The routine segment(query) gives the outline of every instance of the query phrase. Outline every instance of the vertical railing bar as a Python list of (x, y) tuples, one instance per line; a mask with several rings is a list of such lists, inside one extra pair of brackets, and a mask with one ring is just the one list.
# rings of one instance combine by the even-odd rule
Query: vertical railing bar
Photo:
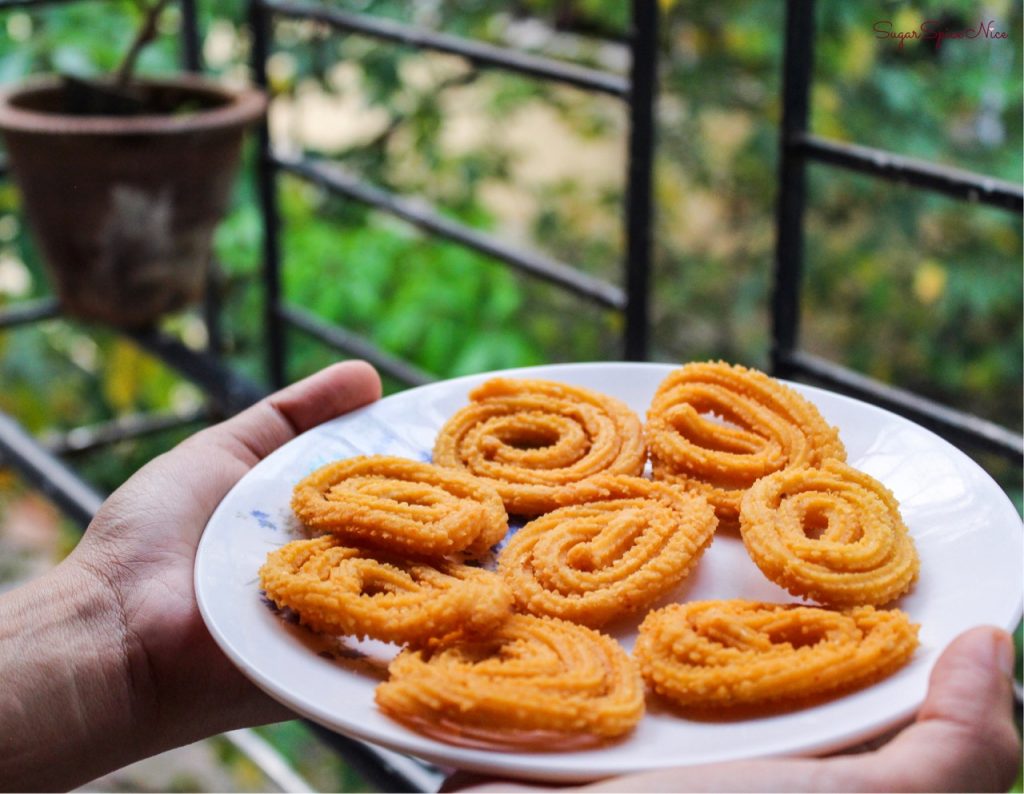
[(198, 73), (202, 71), (201, 36), (200, 36), (196, 4), (196, 0), (180, 0), (181, 16), (181, 27), (182, 49), (181, 57), (183, 69), (187, 72)]
[(224, 352), (223, 329), (221, 318), (222, 305), (221, 292), (223, 285), (223, 276), (218, 262), (211, 256), (207, 265), (205, 284), (205, 294), (203, 306), (203, 318), (207, 333), (207, 342), (206, 349), (209, 354), (215, 357), (220, 357)]
[[(207, 352), (214, 356), (220, 356), (223, 352), (222, 335), (220, 318), (221, 310), (220, 292), (221, 282), (218, 266), (212, 256), (207, 263), (205, 282), (203, 309), (203, 318), (207, 334)], [(181, 63), (184, 71), (197, 74), (203, 71), (201, 40), (199, 28), (196, 0), (180, 0), (181, 20)]]
[[(268, 121), (265, 116), (258, 129), (257, 182), (263, 226), (263, 244), (264, 326), (266, 338), (268, 381), (273, 388), (281, 388), (286, 382), (284, 323), (280, 313), (281, 290), (279, 226), (280, 222), (277, 198), (277, 182), (276, 167), (271, 154), (271, 145)], [(249, 19), (252, 38), (251, 65), (254, 82), (269, 95), (266, 63), (269, 55), (270, 15), (262, 0), (250, 0)]]
[(652, 184), (655, 138), (654, 109), (657, 89), (658, 43), (658, 0), (632, 0), (633, 28), (631, 42), (631, 63), (629, 108), (630, 124), (626, 197), (626, 226), (625, 277), (627, 297), (624, 352), (626, 360), (644, 360), (647, 355), (649, 316), (649, 289), (652, 244), (651, 240), (653, 209)]
[(772, 373), (782, 376), (788, 375), (787, 357), (796, 347), (799, 332), (800, 299), (804, 238), (803, 232), (806, 186), (806, 163), (804, 155), (798, 146), (808, 127), (810, 85), (812, 76), (814, 12), (813, 0), (788, 0), (786, 6), (785, 37), (783, 75), (783, 105), (780, 132), (779, 189), (777, 201), (777, 227), (772, 318)]

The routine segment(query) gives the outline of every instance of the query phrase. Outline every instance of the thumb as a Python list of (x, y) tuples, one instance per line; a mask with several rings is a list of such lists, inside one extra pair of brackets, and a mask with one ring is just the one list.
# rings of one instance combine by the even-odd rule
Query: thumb
[(90, 537), (106, 534), (104, 527), (117, 527), (122, 535), (126, 527), (150, 526), (155, 518), (162, 520), (173, 517), (179, 538), (193, 548), (208, 518), (228, 490), (258, 462), (284, 443), (316, 425), (376, 400), (380, 395), (380, 379), (372, 367), (363, 361), (347, 361), (335, 364), (266, 398), (232, 418), (195, 434), (142, 468), (109, 498), (93, 522)]
[(226, 421), (195, 434), (165, 456), (164, 465), (179, 469), (177, 478), (195, 474), (197, 465), (205, 469), (202, 487), (193, 488), (192, 493), (200, 512), (208, 515), (234, 483), (257, 463), (283, 444), (312, 427), (374, 401), (380, 397), (381, 383), (376, 371), (366, 362), (354, 360), (332, 365), (271, 395)]
[(1015, 779), (1021, 758), (1021, 746), (1013, 718), (1012, 674), (1014, 658), (1012, 638), (1004, 631), (991, 627), (979, 627), (960, 635), (940, 657), (932, 673), (927, 696), (914, 724), (877, 753), (877, 760), (886, 773), (886, 780), (904, 780), (908, 789), (932, 791), (1006, 791)]
[(237, 415), (192, 437), (188, 443), (212, 451), (227, 452), (250, 467), (281, 445), (316, 425), (378, 399), (381, 393), (381, 383), (376, 371), (366, 362), (354, 360), (335, 364), (273, 394)]

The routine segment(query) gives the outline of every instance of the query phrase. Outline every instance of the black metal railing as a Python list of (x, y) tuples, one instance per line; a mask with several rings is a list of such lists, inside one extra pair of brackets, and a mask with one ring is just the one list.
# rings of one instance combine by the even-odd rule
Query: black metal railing
[(873, 379), (799, 349), (800, 303), (804, 250), (804, 222), (806, 203), (806, 171), (808, 163), (819, 163), (856, 172), (972, 202), (1002, 208), (1019, 215), (1024, 207), (1024, 188), (1020, 185), (957, 169), (945, 167), (875, 149), (821, 138), (809, 133), (810, 91), (814, 58), (815, 0), (789, 0), (787, 4), (783, 73), (783, 110), (780, 137), (779, 190), (777, 209), (777, 231), (772, 314), (772, 371), (780, 377), (803, 377), (902, 414), (938, 432), (958, 444), (999, 455), (1019, 466), (1024, 462), (1024, 440), (1020, 434), (989, 421)]
[[(633, 68), (630, 78), (472, 40), (421, 30), (368, 16), (314, 5), (273, 0), (252, 0), (249, 15), (253, 36), (252, 61), (254, 81), (265, 88), (273, 16), (318, 21), (333, 29), (464, 57), (477, 67), (500, 69), (620, 98), (628, 104), (630, 123), (629, 164), (627, 174), (625, 287), (600, 280), (541, 253), (523, 249), (447, 218), (438, 210), (364, 183), (328, 164), (311, 158), (288, 159), (274, 153), (266, 125), (260, 128), (256, 183), (264, 225), (262, 282), (265, 292), (265, 338), (270, 386), (286, 383), (285, 327), (296, 328), (335, 349), (367, 359), (391, 377), (410, 385), (428, 382), (434, 377), (357, 335), (284, 300), (281, 289), (280, 217), (275, 186), (278, 173), (289, 173), (389, 213), (428, 232), (475, 249), (520, 272), (547, 281), (593, 303), (624, 314), (623, 355), (638, 360), (646, 355), (651, 213), (651, 174), (653, 153), (657, 7), (653, 0), (634, 0)], [(198, 410), (126, 417), (36, 440), (14, 418), (0, 412), (0, 465), (11, 466), (82, 526), (88, 525), (104, 497), (79, 477), (62, 458), (109, 444), (229, 415), (258, 400), (267, 390), (235, 373), (221, 358), (219, 289), (215, 262), (210, 268), (203, 312), (209, 342), (204, 350), (192, 350), (178, 340), (156, 331), (128, 333), (133, 341), (198, 386), (207, 397), (207, 404)], [(370, 782), (384, 790), (419, 790), (438, 776), (389, 752), (317, 728), (318, 732)], [(28, 300), (0, 310), (0, 332), (62, 316), (54, 298)], [(195, 0), (181, 0), (181, 65), (187, 71), (202, 71), (201, 42)], [(0, 11), (64, 4), (82, 0), (0, 0)], [(8, 175), (7, 163), (0, 158), (0, 178)]]
[(369, 340), (333, 325), (297, 306), (285, 304), (281, 289), (284, 260), (280, 242), (276, 178), (282, 171), (317, 185), (332, 194), (345, 196), (399, 218), (427, 232), (481, 252), (519, 272), (547, 281), (581, 298), (624, 315), (622, 350), (625, 359), (643, 360), (647, 353), (654, 135), (654, 107), (657, 71), (657, 3), (652, 0), (633, 0), (633, 30), (629, 40), (632, 64), (630, 78), (452, 35), (419, 29), (376, 17), (293, 0), (251, 0), (249, 20), (253, 37), (251, 60), (256, 83), (267, 88), (266, 64), (272, 48), (274, 21), (278, 18), (319, 22), (333, 32), (353, 33), (377, 40), (460, 56), (475, 66), (534, 77), (620, 98), (627, 103), (630, 126), (628, 167), (626, 175), (624, 287), (594, 277), (539, 252), (519, 247), (446, 217), (439, 209), (393, 194), (329, 164), (310, 157), (285, 157), (275, 153), (266, 124), (259, 133), (259, 195), (264, 227), (264, 274), (268, 369), (273, 386), (287, 382), (285, 327), (294, 327), (343, 353), (363, 357), (397, 380), (414, 386), (433, 378), (380, 349)]
[[(264, 387), (239, 375), (221, 359), (220, 306), (216, 263), (210, 263), (203, 313), (208, 339), (205, 350), (193, 350), (175, 338), (154, 330), (125, 333), (128, 338), (200, 388), (206, 397), (206, 406), (174, 413), (135, 415), (50, 435), (42, 439), (31, 436), (14, 417), (0, 411), (0, 467), (10, 466), (29, 484), (52, 500), (64, 514), (85, 528), (103, 503), (104, 495), (89, 484), (63, 459), (86, 450), (229, 416), (254, 403), (268, 392)], [(310, 724), (320, 738), (342, 756), (370, 785), (382, 790), (425, 791), (440, 775), (417, 762)], [(57, 318), (62, 314), (54, 298), (38, 298), (0, 309), (0, 332)], [(185, 71), (201, 72), (201, 49), (195, 0), (179, 0), (181, 13), (181, 65)], [(69, 3), (77, 0), (0, 0), (0, 11)], [(7, 176), (6, 162), (0, 161), (0, 178)]]

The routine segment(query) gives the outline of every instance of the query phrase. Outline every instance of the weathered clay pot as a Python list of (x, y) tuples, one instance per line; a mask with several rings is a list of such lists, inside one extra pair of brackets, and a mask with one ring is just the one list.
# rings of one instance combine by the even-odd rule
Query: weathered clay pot
[(176, 113), (121, 117), (65, 115), (60, 112), (63, 88), (57, 79), (38, 80), (0, 93), (0, 123), (13, 175), (20, 189), (37, 244), (50, 271), (57, 295), (67, 315), (128, 328), (149, 325), (164, 313), (180, 309), (202, 296), (214, 227), (226, 212), (245, 128), (265, 112), (265, 97), (256, 90), (231, 91), (199, 77), (183, 76), (171, 80), (140, 83), (149, 107), (181, 107), (184, 99), (187, 108)]

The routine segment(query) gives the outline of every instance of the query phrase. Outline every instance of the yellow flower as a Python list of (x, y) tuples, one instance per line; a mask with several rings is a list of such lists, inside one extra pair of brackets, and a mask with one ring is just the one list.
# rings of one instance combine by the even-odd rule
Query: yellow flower
[(932, 305), (943, 295), (948, 278), (947, 270), (940, 264), (932, 260), (926, 260), (919, 265), (914, 275), (913, 286), (913, 291), (918, 300), (925, 305)]

